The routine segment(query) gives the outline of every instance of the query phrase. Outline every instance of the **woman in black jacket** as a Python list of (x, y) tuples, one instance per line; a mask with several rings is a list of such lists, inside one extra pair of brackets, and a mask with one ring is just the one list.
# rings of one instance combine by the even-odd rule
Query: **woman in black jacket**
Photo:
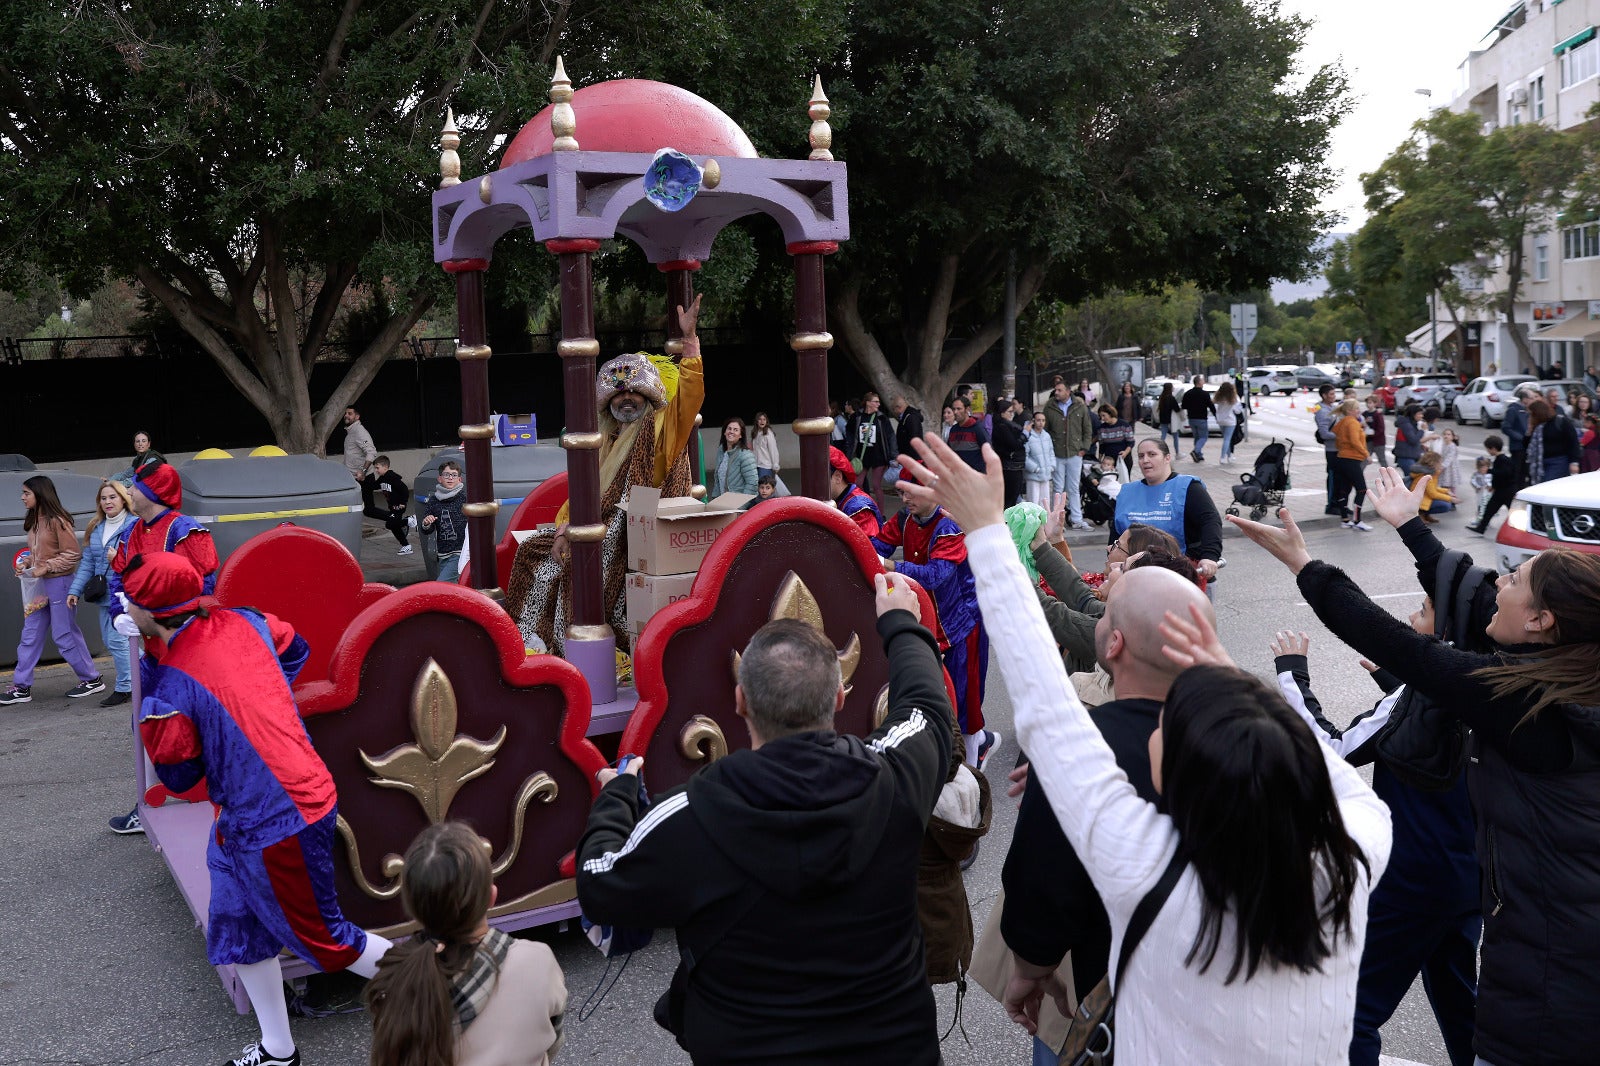
[[(1421, 636), (1373, 602), (1340, 569), (1310, 558), (1303, 539), (1285, 509), (1283, 529), (1233, 518), (1228, 519), (1297, 574), (1299, 591), (1324, 624), (1346, 643), (1429, 699), (1433, 713), (1406, 725), (1433, 730), (1440, 748), (1462, 723), (1473, 730), (1466, 773), (1476, 819), (1484, 927), (1474, 1051), (1491, 1066), (1594, 1062), (1595, 1006), (1600, 1003), (1600, 625), (1600, 558), (1568, 549), (1545, 550), (1502, 578), (1487, 571), (1470, 608), (1469, 644), (1486, 637), (1495, 650), (1480, 654)], [(1396, 471), (1380, 470), (1370, 498), (1380, 516), (1397, 528), (1416, 561), (1425, 591), (1432, 595), (1443, 547), (1415, 515), (1427, 479), (1408, 492)], [(1475, 576), (1456, 570), (1458, 583)]]

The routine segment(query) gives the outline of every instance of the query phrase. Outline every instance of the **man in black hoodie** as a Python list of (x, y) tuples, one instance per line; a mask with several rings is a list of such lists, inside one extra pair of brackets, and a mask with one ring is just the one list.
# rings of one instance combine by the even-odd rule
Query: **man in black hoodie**
[(577, 895), (589, 920), (612, 925), (675, 929), (682, 960), (654, 1015), (700, 1065), (729, 1063), (935, 1066), (940, 1060), (934, 1001), (926, 978), (915, 885), (919, 848), (950, 763), (955, 730), (935, 640), (917, 621), (918, 601), (906, 582), (892, 574), (876, 577), (878, 628), (890, 666), (889, 712), (881, 726), (863, 740), (833, 732), (833, 717), (845, 700), (836, 650), (827, 638), (798, 620), (776, 620), (759, 630), (740, 659), (735, 706), (750, 730), (751, 749), (733, 752), (655, 800), (641, 819), (635, 759), (620, 776), (607, 769), (578, 850)]

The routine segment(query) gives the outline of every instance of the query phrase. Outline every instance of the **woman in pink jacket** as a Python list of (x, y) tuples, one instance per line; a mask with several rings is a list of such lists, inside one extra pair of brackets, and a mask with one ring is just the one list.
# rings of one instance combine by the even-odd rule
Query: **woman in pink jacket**
[(12, 563), (23, 584), (24, 623), (12, 684), (0, 694), (0, 706), (31, 702), (33, 673), (43, 653), (47, 629), (63, 659), (72, 667), (80, 683), (65, 694), (71, 698), (79, 698), (103, 691), (105, 687), (89, 653), (74, 610), (67, 606), (68, 592), (81, 555), (71, 514), (61, 504), (52, 479), (41, 475), (26, 479), (20, 496), (26, 510), (24, 525), (29, 548)]

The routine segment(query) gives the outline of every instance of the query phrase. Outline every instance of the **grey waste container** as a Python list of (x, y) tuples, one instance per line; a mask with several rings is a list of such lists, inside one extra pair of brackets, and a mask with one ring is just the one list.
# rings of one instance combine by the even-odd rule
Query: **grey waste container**
[(335, 536), (357, 559), (360, 555), (362, 524), (360, 488), (340, 462), (299, 454), (221, 459), (192, 459), (179, 466), (183, 489), (183, 512), (196, 518), (209, 529), (221, 562), (254, 535), (287, 523)]
[(0, 453), (0, 471), (13, 472), (25, 471), (30, 472), (35, 471), (36, 467), (27, 457), (16, 453)]
[[(495, 497), (500, 503), (496, 526), (496, 543), (503, 536), (516, 509), (523, 499), (545, 480), (566, 470), (566, 452), (553, 441), (532, 446), (494, 448), (492, 455), (495, 483)], [(434, 454), (423, 467), (413, 482), (412, 512), (420, 517), (425, 502), (436, 491), (438, 464), (447, 459), (454, 459), (465, 468), (462, 451), (457, 447), (448, 447)], [(434, 537), (421, 538), (427, 575), (433, 580), (439, 570)], [(503, 586), (509, 575), (499, 575)], [(477, 552), (480, 546), (473, 544), (472, 551)]]
[[(23, 527), (25, 512), (20, 500), (23, 483), (33, 476), (47, 476), (52, 480), (63, 505), (72, 513), (80, 543), (82, 535), (96, 508), (96, 500), (102, 481), (97, 477), (54, 470), (32, 471), (0, 470), (0, 665), (14, 666), (23, 623), (20, 585), (11, 564), (16, 554), (27, 547), (27, 537)], [(78, 619), (91, 653), (98, 656), (106, 653), (100, 637), (99, 606), (81, 602), (78, 612)], [(59, 656), (52, 641), (46, 645), (45, 658), (58, 661)], [(102, 671), (110, 685), (110, 666)]]

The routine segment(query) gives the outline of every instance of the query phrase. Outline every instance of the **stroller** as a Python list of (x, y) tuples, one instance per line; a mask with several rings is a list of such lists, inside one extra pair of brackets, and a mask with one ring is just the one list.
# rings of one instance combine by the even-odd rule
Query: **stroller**
[(1083, 517), (1088, 521), (1097, 525), (1102, 525), (1115, 519), (1116, 501), (1098, 486), (1098, 479), (1085, 472), (1080, 479), (1081, 504)]
[(1233, 486), (1231, 490), (1234, 501), (1226, 510), (1229, 515), (1240, 516), (1242, 507), (1250, 507), (1250, 520), (1261, 521), (1268, 513), (1269, 509), (1283, 507), (1285, 493), (1291, 487), (1290, 472), (1293, 448), (1292, 440), (1281, 443), (1274, 438), (1261, 452), (1256, 461), (1253, 472), (1240, 475), (1241, 484)]

